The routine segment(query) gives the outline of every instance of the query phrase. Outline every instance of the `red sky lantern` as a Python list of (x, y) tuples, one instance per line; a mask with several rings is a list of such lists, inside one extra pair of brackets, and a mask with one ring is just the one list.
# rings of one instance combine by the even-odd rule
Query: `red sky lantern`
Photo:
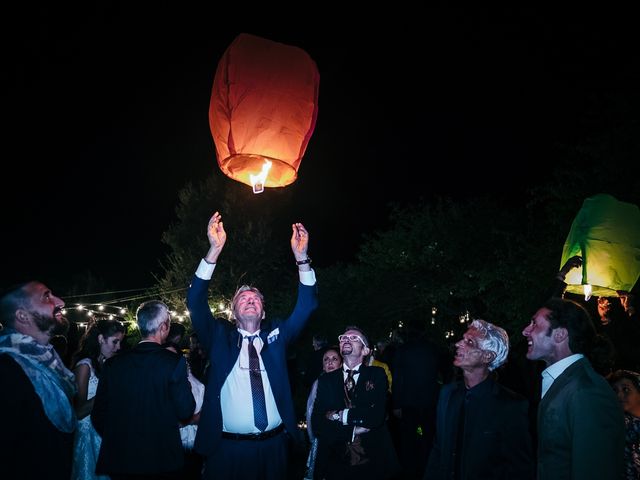
[(253, 187), (255, 193), (260, 193), (266, 187), (285, 187), (296, 180), (299, 166), (316, 123), (318, 104), (319, 74), (315, 62), (302, 49), (243, 33), (235, 38), (218, 63), (212, 90), (209, 112), (209, 122), (216, 149), (217, 160), (221, 169), (228, 177)]

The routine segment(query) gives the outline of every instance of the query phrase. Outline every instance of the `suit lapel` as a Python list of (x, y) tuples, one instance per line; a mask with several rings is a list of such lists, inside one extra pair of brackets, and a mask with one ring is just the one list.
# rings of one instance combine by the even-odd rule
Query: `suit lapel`
[(581, 368), (585, 361), (585, 359), (583, 358), (578, 360), (565, 369), (553, 382), (551, 386), (545, 395), (541, 400), (539, 407), (539, 412), (543, 410), (547, 407), (548, 403), (552, 401), (566, 386), (572, 378), (573, 372), (578, 369)]
[(226, 378), (231, 371), (233, 367), (238, 359), (242, 345), (243, 340), (242, 335), (238, 332), (236, 328), (233, 328), (228, 331), (227, 336), (227, 341), (228, 355), (224, 355), (223, 357), (226, 363), (224, 366), (224, 378)]
[(265, 328), (261, 328), (259, 336), (262, 341), (262, 348), (260, 354), (263, 363), (268, 376), (271, 371), (274, 378), (269, 377), (270, 382), (273, 381), (277, 381), (278, 375), (273, 375), (278, 369), (273, 361), (272, 362), (273, 358), (271, 354), (273, 349), (269, 347), (268, 341), (267, 337), (270, 330), (268, 324)]

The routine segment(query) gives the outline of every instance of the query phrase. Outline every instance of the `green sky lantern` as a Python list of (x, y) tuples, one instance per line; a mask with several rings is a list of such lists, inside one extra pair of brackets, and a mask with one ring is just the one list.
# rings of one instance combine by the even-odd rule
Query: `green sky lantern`
[(619, 201), (609, 194), (598, 194), (585, 200), (572, 225), (564, 245), (560, 266), (575, 254), (583, 257), (583, 267), (573, 270), (566, 276), (567, 292), (584, 295), (587, 300), (591, 295), (602, 296), (617, 296), (617, 291), (630, 291), (640, 276), (640, 209), (635, 205)]

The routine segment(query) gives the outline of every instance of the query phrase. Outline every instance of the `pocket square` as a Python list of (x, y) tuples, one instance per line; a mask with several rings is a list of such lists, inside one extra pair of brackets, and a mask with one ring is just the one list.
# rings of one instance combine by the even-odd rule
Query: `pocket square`
[(267, 343), (270, 344), (272, 343), (278, 338), (279, 334), (279, 328), (276, 328), (269, 333), (267, 337)]

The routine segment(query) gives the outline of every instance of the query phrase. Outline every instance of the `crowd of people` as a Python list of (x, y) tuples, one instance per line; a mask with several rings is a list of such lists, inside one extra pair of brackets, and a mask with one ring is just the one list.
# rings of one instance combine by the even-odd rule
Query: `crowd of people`
[[(620, 303), (608, 298), (598, 299), (595, 316), (578, 301), (563, 297), (563, 278), (582, 262), (574, 256), (558, 273), (558, 284), (522, 330), (528, 360), (546, 364), (538, 379), (539, 394), (533, 397), (515, 391), (499, 377), (510, 353), (510, 339), (504, 328), (481, 319), (471, 321), (456, 344), (451, 360), (445, 360), (420, 326), (407, 321), (402, 341), (384, 354), (361, 326), (350, 325), (336, 335), (336, 344), (317, 334), (304, 386), (308, 396), (305, 412), (298, 412), (293, 398), (287, 351), (301, 334), (318, 304), (316, 277), (308, 254), (309, 234), (302, 223), (293, 223), (290, 244), (298, 272), (297, 300), (287, 319), (268, 318), (264, 298), (259, 289), (244, 284), (231, 299), (234, 323), (214, 317), (208, 303), (209, 286), (227, 239), (221, 215), (215, 211), (205, 230), (209, 247), (196, 270), (186, 295), (194, 332), (172, 321), (167, 305), (155, 299), (141, 304), (135, 313), (141, 339), (133, 348), (122, 349), (126, 331), (118, 320), (97, 320), (88, 328), (70, 362), (62, 359), (57, 340), (69, 328), (63, 313), (64, 302), (40, 281), (29, 281), (6, 289), (0, 296), (0, 410), (4, 418), (0, 444), (0, 463), (4, 478), (72, 480), (105, 479), (351, 479), (640, 479), (640, 350), (632, 345), (640, 335), (640, 324), (632, 293), (619, 292)], [(307, 433), (299, 428), (298, 418), (306, 416)], [(302, 472), (291, 467), (302, 457)]]

